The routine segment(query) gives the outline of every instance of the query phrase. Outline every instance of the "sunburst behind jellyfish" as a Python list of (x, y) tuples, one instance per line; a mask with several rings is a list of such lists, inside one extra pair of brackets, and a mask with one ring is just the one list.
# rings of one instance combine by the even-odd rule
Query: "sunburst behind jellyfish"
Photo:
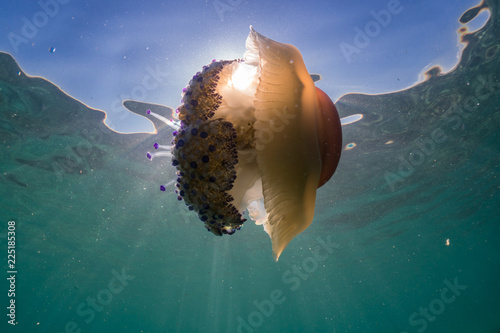
[(243, 215), (247, 210), (248, 217), (264, 227), (271, 239), (274, 258), (276, 262), (290, 241), (310, 225), (314, 216), (316, 190), (330, 179), (338, 165), (342, 148), (341, 124), (336, 108), (328, 95), (315, 86), (298, 49), (291, 45), (277, 42), (263, 36), (250, 27), (243, 59), (223, 61), (213, 61), (194, 76), (182, 93), (182, 103), (175, 112), (174, 119), (169, 120), (148, 110), (149, 114), (162, 120), (175, 129), (173, 142), (169, 146), (155, 145), (160, 151), (146, 154), (150, 160), (157, 156), (170, 156), (176, 171), (176, 192), (179, 201), (184, 201), (191, 211), (196, 212), (208, 231), (218, 236), (229, 235), (240, 229), (246, 220)]

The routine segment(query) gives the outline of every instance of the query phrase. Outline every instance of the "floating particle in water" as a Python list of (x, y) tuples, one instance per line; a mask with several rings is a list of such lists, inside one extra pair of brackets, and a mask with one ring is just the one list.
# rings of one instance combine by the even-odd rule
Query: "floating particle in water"
[(353, 142), (349, 143), (345, 146), (344, 150), (351, 150), (357, 146), (357, 144)]

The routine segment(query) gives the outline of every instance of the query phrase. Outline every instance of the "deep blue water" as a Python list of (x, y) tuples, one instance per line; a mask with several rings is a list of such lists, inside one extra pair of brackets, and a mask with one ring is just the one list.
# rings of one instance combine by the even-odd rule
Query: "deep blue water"
[(151, 163), (143, 156), (154, 141), (171, 141), (171, 129), (158, 124), (158, 134), (117, 134), (103, 124), (104, 113), (89, 108), (44, 79), (26, 76), (8, 53), (0, 53), (0, 223), (0, 242), (4, 275), (8, 278), (7, 243), (8, 221), (15, 221), (16, 243), (16, 326), (7, 324), (8, 282), (2, 282), (2, 332), (425, 332), (500, 332), (500, 218), (500, 149), (498, 131), (500, 123), (499, 10), (497, 1), (485, 1), (492, 15), (485, 28), (462, 37), (468, 43), (455, 70), (442, 75), (437, 67), (428, 71), (426, 80), (406, 90), (380, 95), (347, 94), (335, 102), (341, 117), (363, 113), (363, 120), (343, 127), (343, 139), (346, 146), (338, 169), (332, 180), (318, 191), (315, 220), (308, 229), (293, 240), (277, 263), (272, 260), (270, 240), (261, 227), (247, 221), (243, 230), (230, 237), (215, 237), (204, 229), (195, 215), (179, 204), (174, 193), (158, 194), (158, 184), (164, 179), (171, 179), (174, 169), (168, 160)]

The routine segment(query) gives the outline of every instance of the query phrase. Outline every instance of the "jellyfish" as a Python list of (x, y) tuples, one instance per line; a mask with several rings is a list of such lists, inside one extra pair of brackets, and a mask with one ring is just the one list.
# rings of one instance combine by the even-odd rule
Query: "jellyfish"
[[(213, 61), (193, 76), (187, 87), (183, 89), (181, 104), (175, 111), (175, 119), (169, 120), (148, 110), (149, 114), (162, 120), (175, 129), (172, 145), (154, 145), (160, 151), (146, 154), (151, 159), (157, 156), (170, 156), (176, 171), (175, 192), (179, 201), (184, 201), (188, 208), (196, 213), (208, 231), (219, 236), (232, 234), (241, 228), (248, 217), (263, 227), (271, 239), (273, 254), (276, 262), (289, 242), (310, 225), (314, 217), (316, 190), (327, 182), (336, 171), (342, 149), (341, 123), (334, 104), (325, 92), (316, 87), (297, 48), (291, 45), (280, 43), (263, 36), (250, 27), (250, 32), (246, 42), (246, 51), (242, 59)], [(165, 191), (166, 186), (162, 185), (161, 190)]]

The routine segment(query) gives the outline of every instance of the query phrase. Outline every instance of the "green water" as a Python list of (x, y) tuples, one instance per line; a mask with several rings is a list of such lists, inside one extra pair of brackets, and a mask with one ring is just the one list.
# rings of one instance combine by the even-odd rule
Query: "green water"
[(464, 37), (469, 41), (457, 68), (445, 75), (431, 69), (427, 80), (405, 91), (383, 95), (345, 95), (336, 104), (341, 117), (363, 113), (363, 120), (344, 127), (344, 143), (357, 143), (353, 149), (344, 151), (338, 170), (331, 181), (319, 190), (313, 225), (291, 242), (277, 264), (272, 260), (270, 240), (260, 227), (247, 222), (243, 230), (230, 237), (215, 237), (204, 229), (195, 215), (179, 204), (174, 193), (158, 193), (158, 183), (173, 178), (169, 160), (150, 162), (144, 156), (153, 141), (165, 142), (171, 139), (171, 130), (156, 122), (158, 134), (117, 134), (103, 125), (104, 113), (86, 107), (43, 79), (27, 77), (8, 54), (0, 54), (0, 224), (0, 242), (4, 274), (7, 278), (7, 221), (16, 221), (16, 326), (7, 324), (8, 281), (1, 284), (3, 314), (1, 332), (412, 332), (500, 332), (500, 196), (499, 192), (500, 144), (498, 133), (500, 123), (499, 10), (497, 2), (487, 1), (492, 17), (484, 29)]

